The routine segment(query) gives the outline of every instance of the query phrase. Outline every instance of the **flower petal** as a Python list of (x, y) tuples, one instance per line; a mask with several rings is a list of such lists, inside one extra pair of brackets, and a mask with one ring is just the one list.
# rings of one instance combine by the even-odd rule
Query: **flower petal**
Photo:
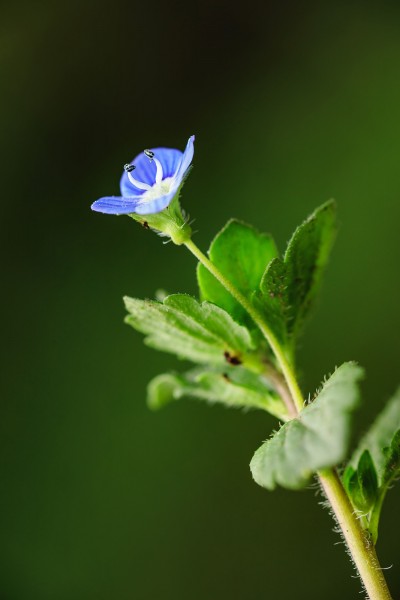
[(174, 189), (167, 194), (146, 202), (147, 201), (143, 201), (138, 203), (134, 211), (137, 214), (143, 215), (150, 214), (154, 214), (163, 211), (170, 203), (178, 190)]
[(120, 197), (113, 196), (109, 197), (104, 197), (94, 202), (91, 206), (92, 210), (103, 213), (108, 214), (113, 214), (117, 215), (128, 214), (136, 212), (136, 208), (141, 199), (141, 196), (131, 197), (128, 198), (124, 197)]
[(176, 149), (160, 147), (152, 150), (154, 152), (155, 156), (160, 162), (163, 168), (163, 179), (165, 179), (173, 176), (179, 165), (183, 154), (180, 150)]
[(177, 170), (174, 177), (178, 186), (179, 186), (192, 162), (194, 153), (194, 143), (195, 137), (193, 134), (189, 139), (185, 150), (182, 156), (181, 161)]
[[(176, 149), (160, 147), (151, 149), (155, 156), (160, 162), (163, 168), (163, 178), (172, 177), (179, 166), (183, 155), (181, 151)], [(131, 174), (136, 180), (151, 186), (155, 183), (156, 175), (156, 165), (142, 152), (132, 160), (130, 164), (134, 164), (136, 168)], [(131, 183), (126, 172), (124, 172), (121, 178), (120, 183), (121, 192), (124, 197), (128, 197), (136, 194), (141, 191)]]

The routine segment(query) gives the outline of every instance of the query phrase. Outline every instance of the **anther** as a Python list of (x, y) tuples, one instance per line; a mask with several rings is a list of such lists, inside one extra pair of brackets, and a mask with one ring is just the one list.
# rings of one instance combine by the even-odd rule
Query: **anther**
[(155, 179), (156, 183), (161, 183), (161, 182), (163, 178), (163, 170), (162, 166), (160, 162), (156, 157), (155, 159), (155, 153), (148, 149), (144, 149), (144, 153), (147, 158), (149, 158), (150, 162), (154, 162), (156, 166), (156, 175)]
[(147, 191), (151, 189), (151, 186), (135, 179), (133, 177), (130, 173), (136, 169), (135, 165), (129, 164), (128, 163), (124, 165), (124, 169), (127, 174), (129, 181), (137, 188), (141, 190)]

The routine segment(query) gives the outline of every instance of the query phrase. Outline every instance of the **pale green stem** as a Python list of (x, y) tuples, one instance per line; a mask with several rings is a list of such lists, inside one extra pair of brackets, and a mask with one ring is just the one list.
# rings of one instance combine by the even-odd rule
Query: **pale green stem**
[[(345, 539), (355, 565), (359, 573), (370, 600), (392, 600), (375, 551), (374, 545), (362, 528), (360, 523), (355, 514), (337, 473), (331, 469), (318, 473), (322, 487), (336, 517)], [(244, 295), (233, 285), (192, 241), (188, 240), (184, 244), (196, 258), (200, 261), (246, 310), (263, 334), (270, 346), (279, 365), (293, 400), (293, 407), (292, 416), (298, 415), (304, 407), (304, 400), (294, 372), (285, 354), (275, 336), (262, 316)]]
[(360, 522), (355, 516), (353, 508), (338, 476), (336, 472), (332, 470), (327, 470), (319, 473), (319, 477), (322, 487), (336, 517), (352, 557), (369, 598), (372, 600), (392, 600), (390, 593), (377, 557), (372, 539), (366, 533), (362, 528)]

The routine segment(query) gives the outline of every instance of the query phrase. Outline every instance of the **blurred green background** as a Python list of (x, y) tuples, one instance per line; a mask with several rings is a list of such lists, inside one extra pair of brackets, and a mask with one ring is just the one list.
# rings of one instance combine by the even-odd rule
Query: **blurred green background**
[[(102, 195), (116, 194), (122, 165), (145, 147), (164, 145), (183, 149), (189, 134), (196, 133), (195, 167), (184, 189), (183, 203), (196, 220), (196, 242), (205, 250), (214, 234), (233, 215), (274, 234), (282, 249), (294, 228), (314, 208), (332, 196), (338, 200), (341, 228), (319, 305), (304, 339), (300, 354), (303, 390), (313, 391), (324, 375), (346, 359), (357, 359), (369, 372), (364, 386), (365, 410), (357, 416), (357, 431), (361, 433), (398, 384), (400, 168), (400, 6), (397, 1), (263, 2), (131, 2), (26, 0), (1, 4), (0, 160), (2, 175), (2, 349), (0, 598), (4, 600), (203, 599), (258, 600), (264, 598), (359, 598), (359, 585), (327, 511), (321, 509), (316, 491), (267, 493), (252, 482), (248, 466), (252, 454), (276, 424), (272, 418), (256, 412), (245, 414), (183, 400), (154, 415), (145, 407), (145, 383), (157, 373), (185, 365), (143, 346), (141, 336), (123, 324), (122, 294), (152, 298), (156, 289), (196, 293), (193, 258), (184, 249), (168, 245), (130, 220), (90, 212), (90, 203)], [(377, 548), (390, 584), (395, 598), (400, 598), (399, 487), (388, 495)]]

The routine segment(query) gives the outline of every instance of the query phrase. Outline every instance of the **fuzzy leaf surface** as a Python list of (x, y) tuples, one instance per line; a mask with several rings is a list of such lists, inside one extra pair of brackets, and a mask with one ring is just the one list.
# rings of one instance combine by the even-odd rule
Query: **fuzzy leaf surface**
[(268, 386), (268, 382), (261, 376), (250, 372), (241, 367), (229, 367), (223, 370), (195, 369), (182, 375), (170, 374), (163, 374), (154, 378), (148, 385), (148, 403), (151, 408), (158, 409), (175, 400), (185, 397), (193, 397), (211, 403), (221, 403), (229, 407), (238, 408), (252, 408), (265, 410), (281, 419), (286, 420), (287, 416), (286, 408), (277, 394)]
[[(234, 285), (249, 301), (253, 294), (259, 287), (264, 272), (270, 261), (278, 255), (274, 240), (270, 235), (260, 233), (251, 226), (236, 220), (230, 220), (214, 239), (208, 251), (210, 260), (214, 263), (225, 277), (231, 281)], [(197, 274), (201, 298), (214, 303), (224, 309), (240, 322), (249, 323), (249, 317), (243, 308), (203, 265), (198, 263)]]
[(255, 302), (261, 309), (282, 345), (286, 346), (293, 343), (298, 336), (313, 304), (320, 287), (323, 273), (327, 263), (336, 232), (336, 206), (334, 201), (329, 201), (317, 209), (295, 231), (289, 243), (283, 259), (275, 259), (268, 265), (261, 282), (260, 291), (255, 298)]
[(241, 362), (242, 355), (253, 350), (253, 343), (249, 332), (245, 327), (235, 322), (229, 314), (219, 307), (207, 302), (201, 304), (193, 297), (182, 294), (174, 294), (167, 297), (161, 302), (124, 297), (125, 305), (129, 315), (124, 319), (128, 324), (146, 335), (145, 343), (156, 349), (175, 354), (181, 359), (185, 359), (198, 363), (206, 363), (220, 365), (226, 363), (225, 352)]
[(307, 484), (312, 474), (319, 470), (336, 466), (345, 458), (349, 443), (351, 415), (359, 403), (359, 390), (358, 383), (364, 372), (357, 364), (349, 362), (341, 365), (325, 383), (313, 402), (306, 406), (298, 417), (286, 423), (256, 451), (250, 465), (254, 480), (263, 487), (272, 490), (278, 485), (290, 489), (300, 489)]

